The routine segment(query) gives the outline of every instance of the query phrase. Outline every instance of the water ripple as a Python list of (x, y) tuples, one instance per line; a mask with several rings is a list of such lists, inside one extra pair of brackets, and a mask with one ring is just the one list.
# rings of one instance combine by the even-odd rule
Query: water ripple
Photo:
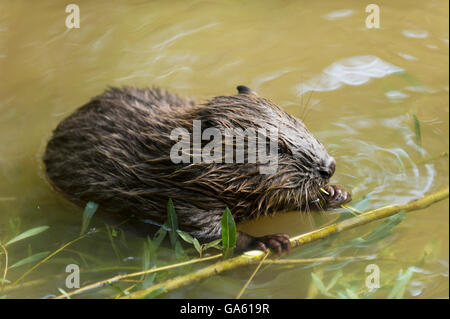
[(353, 10), (349, 9), (345, 10), (340, 10), (331, 12), (322, 17), (325, 19), (330, 20), (335, 20), (340, 19), (351, 16), (354, 12)]
[(153, 46), (153, 49), (159, 49), (165, 47), (170, 44), (174, 42), (180, 38), (196, 33), (215, 26), (219, 24), (217, 23), (212, 23), (195, 29), (182, 32), (179, 33), (164, 41), (157, 44)]
[(388, 98), (393, 99), (404, 99), (408, 97), (409, 97), (409, 95), (401, 91), (397, 90), (392, 90), (385, 93), (385, 94)]
[[(395, 203), (405, 203), (416, 198), (421, 197), (432, 189), (436, 176), (436, 170), (434, 164), (426, 164), (420, 165), (416, 163), (417, 152), (423, 156), (427, 154), (421, 147), (416, 144), (415, 135), (410, 124), (410, 119), (408, 115), (403, 115), (366, 124), (363, 118), (357, 117), (343, 118), (334, 124), (333, 136), (339, 139), (339, 146), (329, 148), (331, 152), (335, 154), (341, 167), (339, 171), (352, 172), (352, 176), (345, 177), (355, 181), (352, 191), (357, 199), (368, 193), (372, 196), (371, 206), (375, 207)], [(385, 143), (367, 140), (360, 140), (360, 136), (367, 135), (369, 131), (382, 132), (387, 137)], [(346, 182), (351, 186), (352, 182)], [(352, 134), (348, 134), (351, 129)]]
[(424, 30), (405, 30), (401, 32), (403, 33), (402, 34), (407, 37), (414, 38), (424, 38), (428, 37), (428, 32)]
[(399, 52), (398, 55), (403, 58), (409, 61), (416, 61), (419, 59), (414, 56), (404, 53)]
[(310, 91), (330, 91), (335, 90), (344, 85), (358, 86), (369, 82), (371, 78), (381, 78), (394, 73), (404, 72), (405, 71), (401, 68), (386, 62), (376, 56), (370, 55), (366, 55), (362, 56), (357, 56), (341, 60), (334, 63), (322, 71), (322, 74), (313, 78), (308, 81), (297, 86), (296, 88), (300, 95)]

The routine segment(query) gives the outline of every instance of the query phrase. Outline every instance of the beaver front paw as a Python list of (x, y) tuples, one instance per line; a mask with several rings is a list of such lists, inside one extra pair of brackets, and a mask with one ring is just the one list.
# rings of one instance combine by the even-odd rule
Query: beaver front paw
[(267, 252), (268, 248), (280, 254), (284, 251), (289, 252), (291, 247), (288, 235), (284, 234), (275, 234), (259, 237), (254, 237), (241, 231), (237, 231), (237, 240), (236, 247), (238, 251), (245, 251), (251, 249), (259, 249)]
[(327, 207), (330, 208), (338, 207), (343, 204), (345, 204), (351, 201), (351, 194), (339, 186), (335, 185), (327, 185), (324, 189), (329, 194), (324, 194), (324, 196), (326, 203)]
[(290, 252), (291, 244), (290, 246), (289, 236), (286, 234), (274, 234), (260, 237), (255, 237), (252, 242), (251, 245), (252, 248), (259, 249), (267, 252), (268, 248), (280, 255), (284, 251)]

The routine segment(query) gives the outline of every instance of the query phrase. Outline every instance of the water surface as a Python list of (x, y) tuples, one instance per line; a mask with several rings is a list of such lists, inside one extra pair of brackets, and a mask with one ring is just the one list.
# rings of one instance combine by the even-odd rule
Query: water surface
[[(244, 84), (283, 107), (288, 112), (303, 119), (310, 130), (327, 148), (339, 164), (333, 181), (351, 191), (355, 200), (370, 196), (366, 209), (408, 201), (445, 187), (449, 180), (448, 156), (421, 164), (423, 160), (449, 151), (449, 46), (447, 1), (378, 1), (381, 13), (379, 30), (365, 28), (365, 4), (358, 1), (250, 1), (77, 1), (81, 12), (80, 29), (66, 29), (65, 3), (53, 1), (0, 1), (0, 238), (4, 243), (15, 234), (36, 226), (49, 225), (48, 230), (32, 238), (8, 246), (9, 265), (36, 253), (54, 251), (79, 235), (82, 211), (54, 192), (44, 178), (41, 158), (46, 142), (59, 121), (110, 85), (161, 86), (198, 100), (204, 100), (215, 95), (234, 94), (236, 85)], [(331, 292), (334, 297), (388, 297), (400, 271), (412, 270), (403, 298), (448, 298), (449, 224), (448, 199), (424, 210), (410, 213), (386, 238), (366, 247), (332, 250), (357, 237), (366, 235), (377, 226), (378, 222), (338, 235), (329, 246), (320, 246), (317, 251), (291, 257), (354, 256), (377, 254), (392, 259), (375, 261), (381, 270), (381, 288), (375, 294), (365, 294), (365, 267), (373, 261), (290, 266), (264, 266), (247, 289), (245, 298), (325, 298), (312, 281), (312, 272), (327, 285), (338, 273), (339, 279)], [(65, 288), (65, 266), (70, 263), (81, 265), (83, 285), (142, 267), (142, 247), (144, 239), (124, 230), (115, 230), (106, 235), (94, 234), (75, 243), (28, 275), (19, 289), (5, 288), (0, 296), (38, 298), (60, 294), (58, 288)], [(314, 216), (293, 212), (270, 218), (266, 218), (241, 226), (254, 235), (281, 232), (296, 235), (315, 229), (338, 218), (335, 211)], [(207, 298), (235, 297), (250, 275), (254, 268), (224, 274), (170, 294), (165, 297)], [(9, 268), (7, 279), (13, 282), (35, 263)], [(111, 287), (83, 295), (87, 297), (110, 297), (118, 292)], [(414, 115), (420, 123), (421, 140), (417, 138)], [(105, 227), (103, 221), (94, 218), (92, 227)], [(160, 281), (177, 273), (172, 271), (156, 278)], [(169, 260), (170, 251), (165, 251), (160, 258)], [(3, 255), (0, 269), (4, 269)]]

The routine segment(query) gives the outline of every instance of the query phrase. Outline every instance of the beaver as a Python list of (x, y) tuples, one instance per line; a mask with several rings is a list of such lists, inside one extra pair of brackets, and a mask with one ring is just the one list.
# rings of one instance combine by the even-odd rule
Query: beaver
[[(111, 87), (60, 122), (48, 142), (43, 159), (47, 176), (52, 186), (71, 201), (81, 206), (90, 201), (98, 203), (101, 210), (113, 215), (132, 217), (139, 221), (149, 221), (161, 226), (167, 219), (167, 203), (171, 198), (175, 206), (180, 229), (205, 242), (221, 238), (221, 220), (224, 210), (228, 207), (237, 223), (260, 216), (295, 210), (321, 210), (337, 207), (352, 200), (350, 194), (339, 186), (327, 184), (335, 171), (336, 163), (323, 146), (307, 129), (303, 123), (266, 98), (261, 97), (246, 86), (238, 86), (236, 95), (215, 97), (201, 104), (160, 88)], [(192, 133), (194, 120), (201, 120), (201, 128), (216, 128), (222, 131), (227, 128), (268, 128), (277, 128), (277, 166), (275, 171), (269, 174), (262, 174), (259, 170), (261, 163), (226, 161), (195, 161), (174, 163), (169, 153), (175, 142), (170, 137), (174, 128), (183, 128)], [(289, 236), (285, 234), (274, 234), (258, 237), (237, 231), (236, 248), (240, 251), (253, 248), (265, 250), (271, 249), (279, 253), (290, 249)]]

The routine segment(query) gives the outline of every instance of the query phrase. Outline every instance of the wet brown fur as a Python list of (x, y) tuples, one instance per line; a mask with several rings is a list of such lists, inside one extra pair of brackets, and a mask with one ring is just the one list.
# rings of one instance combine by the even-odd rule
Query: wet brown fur
[[(166, 208), (169, 197), (174, 201), (180, 228), (203, 240), (218, 238), (221, 232), (220, 223), (223, 210), (228, 206), (237, 222), (262, 215), (283, 211), (307, 209), (323, 197), (319, 189), (329, 181), (318, 172), (329, 157), (325, 149), (308, 131), (302, 122), (284, 111), (269, 100), (247, 92), (231, 96), (219, 96), (200, 104), (158, 88), (141, 89), (126, 87), (122, 88), (111, 88), (77, 110), (58, 125), (48, 143), (44, 157), (47, 175), (53, 186), (70, 200), (82, 206), (89, 201), (96, 201), (104, 211), (121, 216), (134, 216), (139, 220), (147, 220), (162, 224), (167, 218)], [(202, 130), (207, 127), (226, 128), (278, 128), (279, 149), (277, 173), (269, 175), (260, 174), (258, 164), (216, 163), (174, 164), (169, 157), (170, 150), (175, 142), (169, 138), (172, 130), (177, 127), (183, 127), (192, 133), (193, 120), (202, 120)]]

